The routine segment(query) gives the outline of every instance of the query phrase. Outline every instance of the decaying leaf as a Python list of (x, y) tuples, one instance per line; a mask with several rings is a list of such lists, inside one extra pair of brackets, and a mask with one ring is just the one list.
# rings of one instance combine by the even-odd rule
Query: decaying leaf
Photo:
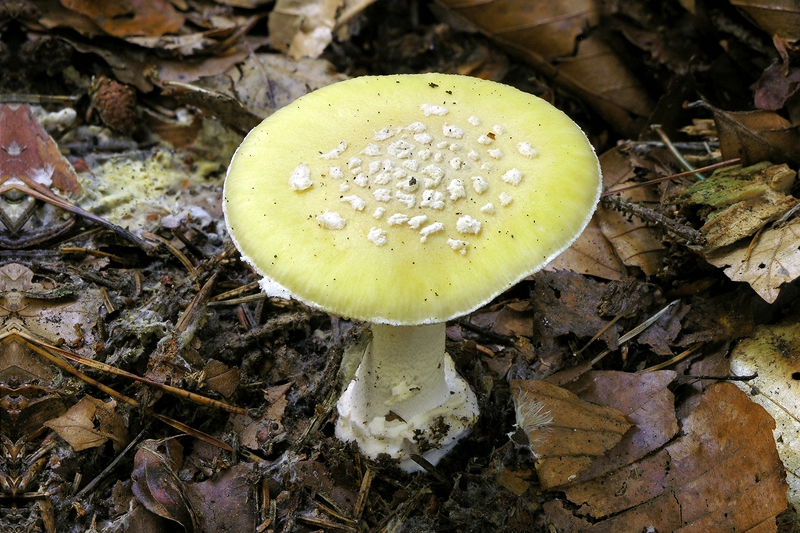
[(177, 33), (183, 25), (184, 17), (174, 9), (170, 2), (163, 0), (139, 0), (134, 3), (122, 2), (101, 2), (89, 0), (60, 0), (63, 6), (90, 19), (107, 33), (114, 36), (123, 37), (143, 35), (158, 36), (168, 33)]
[(134, 467), (131, 476), (133, 481), (132, 490), (137, 499), (150, 511), (158, 515), (181, 524), (187, 533), (193, 533), (198, 530), (195, 512), (185, 494), (184, 484), (178, 476), (178, 464), (165, 453), (159, 449), (166, 441), (147, 440), (141, 444), (134, 458)]
[(747, 166), (765, 161), (770, 161), (777, 164), (781, 163), (800, 164), (800, 133), (795, 125), (773, 111), (762, 110), (735, 112), (721, 110), (703, 102), (696, 104), (709, 109), (713, 112), (718, 132), (721, 152), (724, 159), (740, 158), (742, 165)]
[(753, 403), (734, 384), (718, 383), (707, 389), (698, 405), (682, 422), (683, 435), (639, 460), (588, 481), (564, 488), (567, 501), (553, 500), (543, 504), (548, 520), (561, 531), (588, 532), (644, 531), (650, 528), (659, 531), (678, 531), (682, 533), (717, 531), (777, 531), (775, 517), (786, 509), (786, 482), (772, 436), (773, 420), (761, 406)]
[(567, 249), (546, 266), (546, 270), (566, 270), (610, 280), (622, 280), (626, 275), (625, 267), (612, 245), (603, 233), (598, 220), (599, 216), (595, 215), (579, 238)]
[(187, 484), (186, 489), (186, 496), (193, 509), (197, 509), (198, 520), (202, 531), (209, 532), (243, 532), (256, 531), (257, 521), (256, 499), (253, 484), (250, 477), (254, 469), (253, 463), (240, 463), (222, 471), (208, 480), (202, 482)]
[(336, 24), (337, 10), (344, 6), (344, 0), (278, 0), (269, 17), (269, 26), (271, 43), (275, 48), (285, 51), (296, 60), (304, 57), (317, 58), (332, 40), (333, 30)]
[(280, 440), (284, 435), (284, 430), (281, 422), (285, 410), (288, 405), (288, 401), (285, 396), (294, 383), (290, 382), (285, 384), (274, 386), (264, 391), (264, 398), (268, 405), (262, 416), (256, 420), (244, 415), (234, 415), (230, 417), (229, 424), (233, 430), (239, 433), (239, 438), (242, 445), (253, 450), (257, 450), (271, 442)]
[(741, 376), (755, 376), (746, 382), (736, 382), (743, 391), (749, 394), (752, 400), (765, 408), (777, 424), (773, 432), (779, 454), (787, 472), (790, 502), (800, 513), (800, 325), (795, 319), (783, 324), (757, 327), (754, 337), (742, 340), (730, 354), (731, 374)]
[(46, 422), (44, 425), (53, 429), (56, 433), (70, 444), (75, 451), (79, 451), (90, 448), (100, 446), (110, 439), (114, 444), (114, 449), (119, 452), (127, 443), (128, 439), (125, 421), (115, 410), (116, 403), (113, 399), (106, 403), (90, 396), (85, 397), (59, 417)]
[(777, 35), (788, 40), (800, 40), (800, 6), (794, 1), (782, 1), (742, 0), (730, 0), (731, 4), (746, 12), (758, 26), (769, 35)]
[(795, 181), (796, 172), (785, 165), (773, 165), (767, 161), (743, 168), (738, 165), (718, 170), (710, 177), (691, 186), (669, 201), (685, 205), (698, 205), (703, 206), (700, 214), (706, 222), (700, 229), (707, 239), (702, 251), (709, 253), (753, 235), (768, 223), (779, 219), (788, 211), (798, 204), (798, 200), (789, 194)]
[(603, 455), (617, 444), (632, 424), (623, 414), (616, 410), (583, 401), (569, 391), (543, 381), (535, 380), (523, 381), (514, 379), (510, 384), (517, 411), (517, 425), (527, 433), (532, 453), (536, 460), (536, 467), (541, 486), (544, 490), (568, 484), (577, 477), (579, 473), (591, 467), (594, 459)]
[(628, 137), (636, 137), (654, 106), (638, 81), (604, 41), (590, 31), (599, 21), (599, 5), (591, 0), (581, 0), (569, 2), (529, 2), (525, 0), (497, 1), (467, 0), (437, 0), (441, 4), (454, 11), (505, 48), (515, 53), (560, 85), (584, 98), (607, 120)]
[(800, 277), (800, 250), (797, 243), (800, 242), (800, 219), (795, 219), (784, 225), (766, 230), (757, 237), (754, 244), (747, 242), (730, 246), (705, 255), (706, 260), (713, 265), (724, 269), (725, 274), (732, 280), (747, 282), (765, 301), (772, 303), (777, 299), (782, 285)]
[[(665, 252), (658, 229), (648, 225), (639, 219), (606, 207), (601, 204), (595, 216), (602, 232), (613, 247), (618, 257), (624, 264), (641, 268), (646, 275), (654, 275), (661, 269)], [(606, 152), (599, 157), (603, 173), (604, 188), (611, 189), (624, 187), (635, 175), (628, 155), (618, 146)], [(625, 198), (637, 204), (657, 206), (659, 199), (656, 191), (646, 188), (637, 188), (620, 194)]]
[(211, 391), (218, 392), (226, 398), (230, 398), (235, 391), (239, 383), (239, 369), (236, 367), (229, 367), (223, 363), (210, 358), (203, 370), (205, 374), (205, 383)]

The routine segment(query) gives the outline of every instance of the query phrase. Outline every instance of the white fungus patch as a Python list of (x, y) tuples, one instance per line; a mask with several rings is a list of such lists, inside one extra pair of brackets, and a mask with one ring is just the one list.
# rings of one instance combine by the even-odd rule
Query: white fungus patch
[(367, 205), (365, 200), (360, 197), (356, 195), (349, 195), (341, 198), (342, 202), (350, 204), (351, 207), (357, 211), (363, 211)]
[(303, 191), (311, 187), (313, 183), (310, 177), (310, 168), (305, 163), (301, 163), (290, 173), (289, 184), (290, 189), (297, 191)]
[[(538, 152), (529, 141), (517, 142), (501, 123), (488, 128), (482, 119), (474, 115), (465, 120), (451, 119), (446, 106), (424, 103), (420, 108), (419, 117), (428, 117), (401, 127), (377, 124), (372, 137), (357, 144), (350, 140), (343, 140), (332, 150), (320, 155), (320, 159), (338, 159), (347, 151), (359, 154), (339, 164), (329, 163), (322, 167), (304, 163), (292, 170), (289, 187), (300, 192), (315, 185), (317, 175), (338, 180), (341, 201), (353, 208), (353, 214), (345, 218), (332, 207), (316, 217), (318, 225), (327, 230), (346, 230), (353, 226), (352, 216), (371, 216), (372, 222), (363, 226), (367, 239), (378, 247), (407, 232), (417, 232), (426, 247), (446, 246), (463, 256), (481, 248), (473, 241), (497, 230), (496, 208), (507, 207), (513, 202), (512, 187), (529, 186), (526, 166), (512, 167), (510, 162), (537, 157)], [(441, 238), (430, 238), (439, 233)]]
[(528, 142), (521, 142), (517, 144), (518, 152), (525, 157), (532, 158), (538, 155), (538, 151), (531, 146)]
[(326, 160), (338, 158), (346, 149), (348, 145), (346, 141), (342, 140), (336, 147), (330, 151), (320, 156), (321, 158)]
[(373, 191), (373, 196), (377, 201), (382, 202), (390, 202), (393, 196), (391, 190), (383, 188)]
[(396, 134), (392, 129), (388, 128), (384, 128), (374, 132), (373, 141), (382, 141), (392, 137)]
[(459, 233), (466, 234), (478, 234), (481, 229), (481, 222), (467, 215), (466, 215), (459, 218), (456, 223), (456, 228)]
[(367, 156), (375, 157), (382, 155), (381, 149), (378, 145), (373, 143), (369, 143), (365, 149), (361, 153)]
[(457, 126), (450, 124), (445, 124), (442, 131), (443, 135), (450, 138), (461, 139), (464, 135), (464, 130)]
[(451, 201), (455, 201), (461, 198), (466, 197), (466, 192), (463, 180), (459, 179), (452, 179), (447, 187), (449, 193), (449, 197)]
[(518, 186), (522, 180), (523, 174), (521, 171), (515, 168), (512, 168), (503, 174), (502, 179), (505, 182), (515, 186)]
[(449, 113), (449, 109), (444, 106), (424, 103), (419, 107), (423, 112), (425, 116), (429, 116), (434, 115), (439, 116), (443, 116)]
[(368, 231), (367, 239), (373, 243), (377, 246), (381, 246), (385, 245), (388, 239), (386, 231), (380, 228), (373, 227)]
[(419, 229), (429, 218), (425, 215), (419, 215), (413, 217), (408, 220), (408, 226), (414, 229)]
[(461, 253), (462, 255), (466, 254), (466, 250), (469, 244), (467, 241), (460, 240), (456, 239), (448, 238), (447, 243), (450, 248)]
[(325, 229), (340, 230), (344, 228), (346, 224), (346, 220), (339, 213), (326, 210), (323, 214), (317, 216), (318, 224)]
[(426, 242), (428, 237), (433, 234), (444, 231), (444, 224), (440, 222), (435, 222), (422, 228), (419, 232), (421, 236), (420, 242)]
[(387, 219), (387, 223), (391, 226), (400, 225), (404, 224), (409, 220), (409, 216), (403, 213), (397, 213), (392, 215)]
[(481, 176), (476, 175), (471, 177), (472, 185), (476, 193), (481, 194), (487, 190), (489, 186), (489, 184), (487, 180)]
[(416, 205), (416, 198), (414, 194), (410, 194), (404, 193), (400, 191), (396, 191), (395, 196), (396, 200), (410, 209)]

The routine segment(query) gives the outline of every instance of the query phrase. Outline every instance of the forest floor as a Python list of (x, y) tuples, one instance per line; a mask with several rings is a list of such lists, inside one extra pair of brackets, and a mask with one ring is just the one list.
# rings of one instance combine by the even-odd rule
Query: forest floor
[[(800, 99), (800, 12), (739, 0), (521, 2), (358, 0), (261, 1), (151, 0), (103, 5), (85, 0), (0, 2), (0, 441), (0, 532), (157, 532), (181, 526), (188, 532), (266, 532), (795, 531), (800, 494), (796, 445), (800, 383), (797, 278), (800, 274), (798, 187)], [(270, 113), (315, 89), (355, 76), (423, 72), (455, 73), (503, 82), (547, 100), (579, 123), (599, 155), (606, 192), (585, 234), (553, 263), (473, 313), (448, 324), (447, 350), (477, 395), (481, 414), (470, 434), (426, 474), (404, 474), (390, 458), (372, 461), (333, 435), (345, 352), (367, 334), (368, 325), (330, 315), (293, 300), (267, 297), (227, 236), (221, 198), (226, 169), (244, 135)]]

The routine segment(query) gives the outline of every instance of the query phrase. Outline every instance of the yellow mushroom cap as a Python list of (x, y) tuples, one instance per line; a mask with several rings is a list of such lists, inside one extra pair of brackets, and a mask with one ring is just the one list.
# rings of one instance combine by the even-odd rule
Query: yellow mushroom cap
[(304, 96), (267, 118), (247, 135), (230, 164), (224, 190), (224, 208), (229, 231), (243, 258), (261, 274), (289, 291), (297, 299), (340, 316), (396, 325), (411, 325), (446, 321), (474, 310), (539, 269), (568, 247), (587, 226), (600, 195), (601, 177), (596, 153), (579, 127), (562, 112), (541, 99), (502, 84), (469, 77), (443, 74), (365, 76), (333, 84)]

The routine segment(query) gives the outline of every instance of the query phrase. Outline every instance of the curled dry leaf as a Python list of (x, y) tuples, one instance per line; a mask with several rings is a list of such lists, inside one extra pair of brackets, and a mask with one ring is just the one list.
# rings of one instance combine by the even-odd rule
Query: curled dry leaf
[(714, 115), (723, 159), (740, 158), (742, 165), (747, 166), (764, 161), (779, 163), (800, 164), (800, 133), (797, 127), (783, 117), (772, 111), (761, 110), (736, 112), (724, 111), (702, 102), (693, 105), (710, 109)]
[(186, 488), (186, 495), (193, 509), (197, 509), (198, 521), (202, 527), (201, 531), (210, 532), (245, 532), (256, 531), (258, 516), (256, 506), (257, 501), (254, 494), (254, 485), (250, 479), (254, 469), (254, 464), (240, 463), (220, 472), (206, 481), (188, 484)]
[(163, 0), (139, 0), (135, 2), (99, 2), (88, 0), (62, 0), (61, 4), (65, 7), (88, 18), (105, 32), (115, 37), (148, 36), (159, 36), (169, 33), (176, 33), (183, 27), (184, 17), (174, 9), (170, 2)]
[(600, 15), (598, 4), (590, 0), (581, 0), (569, 2), (530, 2), (526, 0), (495, 1), (472, 0), (437, 0), (440, 4), (452, 10), (504, 47), (520, 56), (537, 69), (560, 85), (582, 97), (618, 130), (628, 137), (636, 137), (643, 126), (653, 107), (651, 100), (638, 81), (608, 45), (590, 30), (598, 24)]
[(82, 450), (103, 445), (109, 438), (113, 441), (115, 451), (119, 452), (127, 444), (128, 440), (126, 425), (124, 420), (115, 410), (116, 402), (112, 400), (105, 402), (86, 395), (84, 398), (60, 416), (43, 424), (52, 429), (76, 451)]
[(730, 360), (731, 374), (742, 376), (756, 376), (745, 382), (736, 381), (737, 385), (746, 393), (750, 394), (751, 399), (765, 408), (775, 420), (776, 426), (773, 431), (779, 454), (787, 471), (787, 479), (789, 486), (789, 501), (800, 513), (800, 385), (797, 356), (800, 352), (800, 325), (795, 319), (783, 324), (758, 327), (753, 338), (742, 340), (731, 353)]
[(134, 466), (131, 476), (133, 481), (132, 490), (137, 499), (150, 511), (158, 515), (181, 524), (188, 533), (198, 531), (196, 515), (184, 491), (184, 485), (177, 474), (178, 464), (159, 449), (166, 441), (160, 440), (146, 440), (140, 446), (134, 458)]
[(767, 412), (730, 383), (716, 383), (706, 390), (698, 405), (682, 422), (682, 435), (640, 459), (590, 480), (564, 488), (566, 500), (551, 500), (543, 506), (549, 521), (561, 531), (586, 532), (593, 531), (644, 531), (650, 528), (660, 531), (678, 531), (685, 533), (716, 531), (777, 531), (775, 519), (787, 506), (784, 472), (775, 448), (772, 433), (774, 422)]
[(593, 461), (615, 446), (632, 424), (624, 415), (615, 409), (601, 406), (583, 401), (574, 394), (564, 389), (540, 380), (512, 380), (510, 384), (517, 414), (517, 424), (528, 436), (541, 486), (544, 490), (568, 484), (577, 477), (579, 473), (591, 467)]
[(778, 1), (748, 0), (730, 0), (731, 4), (742, 10), (763, 30), (769, 35), (777, 35), (787, 40), (800, 40), (800, 5), (795, 1)]
[(754, 243), (747, 241), (705, 254), (706, 260), (713, 265), (724, 269), (725, 274), (732, 280), (747, 282), (765, 301), (772, 303), (777, 299), (782, 285), (800, 277), (800, 250), (797, 245), (800, 240), (800, 219), (795, 219), (785, 225), (768, 229), (756, 237)]
[(333, 30), (336, 23), (337, 12), (344, 4), (344, 0), (278, 0), (269, 17), (269, 28), (271, 45), (278, 49), (287, 52), (295, 61), (303, 57), (318, 58), (332, 40)]
[[(604, 206), (601, 202), (595, 215), (601, 230), (613, 247), (619, 259), (626, 265), (639, 267), (648, 276), (654, 275), (661, 269), (666, 250), (662, 243), (659, 230), (639, 219)], [(623, 187), (631, 181), (635, 176), (630, 160), (621, 147), (617, 146), (601, 155), (600, 161), (603, 172), (604, 189), (610, 190)], [(621, 193), (622, 197), (635, 203), (653, 207), (658, 206), (659, 200), (657, 192), (651, 188), (639, 188)]]

